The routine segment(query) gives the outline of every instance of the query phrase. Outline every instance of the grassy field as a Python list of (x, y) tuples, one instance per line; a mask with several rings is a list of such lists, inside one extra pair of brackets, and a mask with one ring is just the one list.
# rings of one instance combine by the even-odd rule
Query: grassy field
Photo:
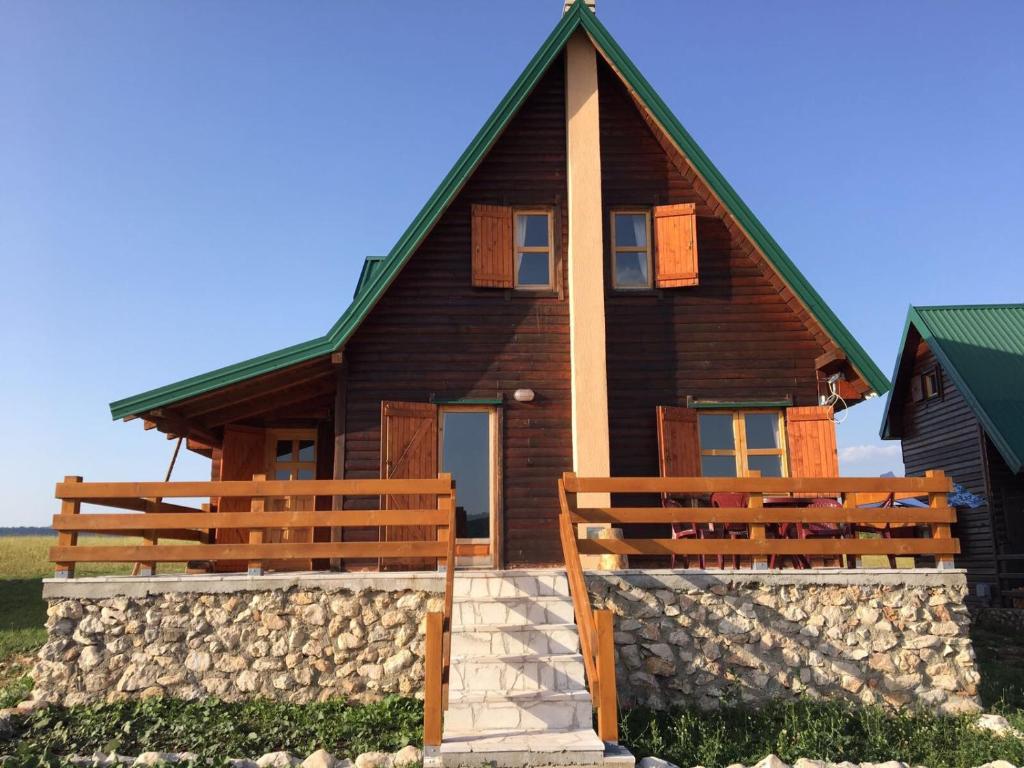
[[(43, 578), (52, 576), (54, 566), (49, 561), (49, 548), (56, 543), (56, 536), (0, 536), (0, 707), (7, 706), (23, 698), (28, 685), (26, 674), (33, 653), (45, 640), (46, 605), (41, 596)], [(132, 566), (126, 564), (82, 564), (76, 568), (76, 575), (128, 574)], [(80, 538), (81, 545), (133, 543), (136, 539), (96, 536)], [(180, 570), (180, 567), (170, 566), (164, 570)]]

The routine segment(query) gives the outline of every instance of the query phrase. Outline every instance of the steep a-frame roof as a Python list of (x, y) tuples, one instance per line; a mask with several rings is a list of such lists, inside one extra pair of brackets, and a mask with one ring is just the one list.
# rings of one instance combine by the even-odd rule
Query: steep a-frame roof
[(912, 373), (916, 342), (907, 344), (914, 331), (923, 340), (961, 393), (1011, 470), (1018, 473), (1024, 463), (1024, 395), (1020, 389), (1024, 378), (1024, 304), (1003, 305), (967, 305), (910, 307), (901, 342), (899, 356), (893, 378), (894, 385), (887, 402), (880, 433), (883, 439), (899, 438), (903, 432), (896, 416), (907, 390), (907, 379)]
[(334, 352), (346, 342), (364, 320), (483, 159), (574, 32), (582, 29), (640, 102), (687, 158), (770, 264), (824, 330), (845, 353), (851, 365), (877, 395), (889, 390), (888, 380), (692, 138), (583, 0), (575, 0), (431, 197), (386, 257), (373, 265), (364, 265), (354, 300), (327, 333), (315, 339), (111, 403), (110, 408), (114, 418), (138, 415), (191, 397)]

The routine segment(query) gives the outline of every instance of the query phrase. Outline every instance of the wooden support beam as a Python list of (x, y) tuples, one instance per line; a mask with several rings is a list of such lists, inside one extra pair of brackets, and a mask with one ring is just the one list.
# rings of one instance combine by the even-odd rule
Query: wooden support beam
[[(73, 578), (75, 566), (73, 561), (56, 561), (55, 566), (55, 578)], [(76, 548), (79, 535), (75, 532), (62, 532), (58, 533), (58, 547)], [(78, 500), (63, 500), (61, 504), (61, 515), (76, 516), (80, 514), (81, 504)], [(81, 476), (65, 476), (64, 485), (70, 487), (82, 483), (83, 479)]]

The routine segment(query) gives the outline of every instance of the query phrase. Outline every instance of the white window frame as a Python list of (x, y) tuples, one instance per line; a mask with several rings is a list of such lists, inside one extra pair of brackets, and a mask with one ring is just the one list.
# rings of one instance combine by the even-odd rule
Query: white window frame
[[(610, 227), (611, 277), (613, 289), (621, 291), (638, 291), (651, 290), (654, 284), (653, 267), (652, 231), (651, 210), (647, 208), (616, 208), (610, 210)], [(619, 253), (645, 253), (647, 262), (647, 284), (642, 286), (620, 286), (617, 281), (617, 257)], [(646, 233), (645, 239), (646, 247), (618, 247), (616, 235), (616, 215), (643, 215), (645, 219)]]
[[(554, 291), (555, 269), (553, 225), (553, 210), (540, 208), (513, 208), (513, 285), (515, 290), (526, 291)], [(543, 215), (547, 218), (548, 241), (547, 247), (531, 246), (519, 246), (516, 241), (517, 219), (521, 215), (525, 216), (536, 215)], [(548, 283), (544, 285), (520, 285), (519, 280), (520, 253), (543, 253), (548, 255)]]

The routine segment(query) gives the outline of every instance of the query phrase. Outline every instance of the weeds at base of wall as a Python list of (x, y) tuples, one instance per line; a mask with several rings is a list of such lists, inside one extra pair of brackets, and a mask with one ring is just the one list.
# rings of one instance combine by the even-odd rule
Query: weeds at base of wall
[[(837, 762), (884, 762), (892, 760), (930, 768), (972, 768), (1000, 758), (1016, 765), (1024, 764), (1024, 740), (999, 736), (975, 728), (976, 715), (942, 716), (924, 711), (890, 711), (876, 706), (864, 707), (843, 702), (806, 700), (768, 702), (754, 707), (728, 704), (711, 711), (681, 707), (662, 712), (638, 708), (622, 713), (620, 739), (637, 757), (656, 756), (680, 766), (704, 766), (718, 768), (738, 763), (751, 766), (772, 752), (790, 765), (800, 758)], [(1017, 710), (1001, 712), (1020, 730), (1024, 724), (1024, 712)]]

